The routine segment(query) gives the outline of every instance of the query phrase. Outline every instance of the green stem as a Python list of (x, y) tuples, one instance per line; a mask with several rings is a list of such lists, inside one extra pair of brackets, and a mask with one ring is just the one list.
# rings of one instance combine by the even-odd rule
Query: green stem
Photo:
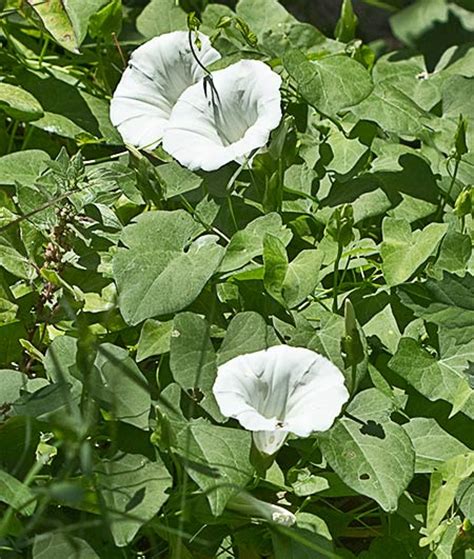
[(342, 254), (343, 250), (343, 246), (338, 242), (338, 248), (336, 257), (334, 265), (333, 284), (333, 312), (337, 312), (337, 302), (339, 283), (339, 264)]
[(47, 49), (49, 45), (49, 38), (50, 37), (46, 36), (43, 43), (42, 48), (40, 53), (38, 62), (39, 64), (39, 68), (41, 68), (43, 64), (44, 57), (46, 53)]
[(23, 139), (22, 145), (21, 146), (21, 150), (27, 149), (26, 148), (31, 138), (33, 131), (34, 130), (32, 126), (28, 124), (25, 124), (25, 133)]
[(13, 148), (16, 135), (19, 124), (19, 123), (16, 119), (13, 123), (10, 135), (6, 153), (11, 153), (11, 152)]
[(461, 160), (458, 156), (455, 163), (454, 172), (452, 176), (451, 182), (447, 192), (444, 198), (444, 200), (440, 208), (440, 217), (449, 201), (451, 194), (453, 188), (455, 183)]
[(232, 221), (236, 232), (239, 230), (233, 207), (230, 193), (228, 193), (226, 199), (227, 197), (227, 201), (230, 215), (231, 215)]

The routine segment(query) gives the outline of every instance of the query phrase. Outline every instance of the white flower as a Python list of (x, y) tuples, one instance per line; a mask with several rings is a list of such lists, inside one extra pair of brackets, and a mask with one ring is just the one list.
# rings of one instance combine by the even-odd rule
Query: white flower
[(343, 404), (349, 399), (349, 394), (344, 384), (344, 376), (338, 368), (325, 358), (317, 353), (307, 349), (281, 345), (234, 358), (219, 367), (213, 391), (222, 414), (237, 419), (243, 427), (253, 432), (254, 443), (258, 450), (267, 455), (272, 455), (283, 445), (288, 434), (292, 433), (300, 437), (308, 437), (312, 432), (328, 430), (341, 411)]
[[(190, 86), (198, 82), (205, 74), (193, 56), (189, 42), (188, 32), (177, 31), (156, 37), (145, 43), (132, 53), (129, 63), (114, 93), (111, 103), (110, 115), (111, 121), (118, 129), (125, 143), (141, 148), (154, 149), (162, 139), (164, 127), (167, 123), (173, 108), (180, 95)], [(202, 45), (200, 50), (194, 45), (195, 53), (205, 67), (219, 59), (220, 55), (211, 45), (208, 36), (198, 33)]]
[(193, 170), (202, 169), (206, 171), (215, 170), (232, 161), (243, 163), (252, 151), (265, 145), (269, 138), (271, 131), (277, 127), (282, 118), (280, 90), (281, 78), (263, 62), (252, 60), (243, 60), (224, 69), (212, 73), (213, 89), (207, 81), (206, 88), (203, 81), (185, 90), (174, 107), (164, 133), (163, 148), (183, 165)]
[(270, 522), (286, 526), (292, 526), (296, 521), (295, 515), (283, 507), (260, 500), (245, 492), (240, 492), (240, 493), (232, 497), (227, 504), (227, 508), (234, 510), (247, 516), (261, 518)]

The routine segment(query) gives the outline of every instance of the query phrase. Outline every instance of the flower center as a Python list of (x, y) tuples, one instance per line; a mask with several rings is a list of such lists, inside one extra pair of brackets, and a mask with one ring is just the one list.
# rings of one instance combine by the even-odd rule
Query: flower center
[(235, 143), (242, 139), (249, 128), (255, 124), (258, 118), (258, 113), (255, 104), (250, 105), (245, 100), (245, 93), (242, 89), (235, 92), (231, 103), (224, 101), (217, 100), (212, 101), (215, 125), (217, 133), (225, 146)]

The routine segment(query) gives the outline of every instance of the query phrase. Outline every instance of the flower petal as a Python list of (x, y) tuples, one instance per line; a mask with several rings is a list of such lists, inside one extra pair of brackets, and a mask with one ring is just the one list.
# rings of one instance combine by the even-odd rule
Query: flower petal
[(310, 349), (279, 345), (260, 351), (239, 356), (220, 366), (213, 389), (216, 400), (223, 415), (237, 419), (243, 427), (254, 432), (254, 442), (258, 449), (266, 454), (274, 454), (283, 444), (289, 432), (305, 438), (315, 431), (323, 431), (329, 429), (349, 397), (341, 371), (327, 359)]
[(274, 417), (266, 417), (259, 413), (252, 401), (262, 388), (262, 386), (258, 379), (246, 361), (246, 356), (240, 356), (219, 367), (217, 378), (212, 388), (221, 412), (223, 415), (237, 419), (241, 424), (245, 428), (252, 431), (258, 431), (273, 430), (277, 428), (277, 419)]
[[(129, 66), (125, 71), (115, 91), (111, 104), (110, 115), (112, 123), (117, 127), (125, 142), (141, 148), (153, 148), (157, 146), (162, 137), (165, 126), (176, 102), (185, 89), (199, 81), (206, 74), (193, 57), (189, 43), (188, 33), (184, 31), (177, 31), (156, 37), (141, 46), (132, 53)], [(201, 50), (194, 49), (202, 64), (206, 66), (219, 59), (220, 55), (211, 45), (208, 37), (200, 33)]]
[(180, 97), (173, 110), (163, 138), (163, 148), (183, 165), (193, 170), (202, 169), (206, 171), (215, 170), (232, 161), (243, 162), (252, 151), (265, 145), (269, 138), (271, 131), (277, 127), (282, 117), (280, 91), (281, 77), (262, 62), (253, 60), (243, 60), (212, 74), (213, 86), (203, 81), (187, 89)]
[(340, 412), (344, 403), (348, 401), (349, 394), (344, 384), (344, 376), (338, 368), (323, 356), (318, 355), (311, 367), (294, 387), (293, 391), (288, 398), (285, 421), (286, 428), (291, 432), (301, 437), (306, 437), (315, 431), (324, 431), (329, 429)]
[(261, 453), (271, 456), (277, 452), (283, 445), (289, 432), (278, 428), (278, 430), (268, 431), (259, 431), (253, 433), (253, 438), (255, 446)]

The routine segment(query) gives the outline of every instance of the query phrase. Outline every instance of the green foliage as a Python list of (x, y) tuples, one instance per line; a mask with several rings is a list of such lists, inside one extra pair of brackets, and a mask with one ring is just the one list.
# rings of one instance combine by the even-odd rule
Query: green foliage
[[(48, 2), (0, 0), (0, 547), (2, 559), (106, 558), (224, 559), (385, 558), (469, 559), (473, 549), (474, 291), (473, 236), (474, 132), (474, 10), (469, 0), (365, 0), (388, 11), (394, 40), (364, 44), (357, 34), (365, 22), (356, 2), (343, 0), (332, 38), (297, 18), (296, 2), (267, 0), (210, 3), (205, 0), (52, 0)], [(149, 153), (125, 145), (109, 118), (111, 98), (132, 50), (151, 37), (190, 26), (208, 35), (223, 57), (211, 70), (247, 57), (262, 60), (282, 77), (282, 120), (265, 149), (239, 167), (235, 162), (213, 172), (190, 172), (159, 148)], [(222, 415), (211, 391), (220, 365), (235, 357), (283, 343), (320, 352), (343, 372), (351, 398), (330, 430), (302, 439), (291, 436), (272, 462), (256, 454), (250, 432)], [(231, 504), (246, 493), (295, 513), (294, 526), (280, 526), (255, 509), (250, 517)]]

